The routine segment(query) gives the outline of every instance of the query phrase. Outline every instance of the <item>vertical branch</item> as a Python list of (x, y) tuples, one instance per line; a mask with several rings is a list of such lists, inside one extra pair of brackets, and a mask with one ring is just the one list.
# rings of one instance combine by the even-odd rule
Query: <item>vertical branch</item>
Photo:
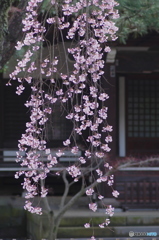
[[(44, 198), (43, 196), (43, 201), (46, 212), (47, 216), (48, 214), (49, 224), (48, 228), (49, 236), (49, 240), (55, 240), (53, 232), (54, 232), (53, 230), (55, 227), (54, 213), (52, 209), (51, 210), (49, 203), (48, 198), (46, 195)], [(45, 181), (41, 179), (40, 181), (42, 189), (43, 188), (45, 187), (44, 182)], [(42, 230), (42, 225), (41, 227)], [(42, 224), (42, 222), (40, 223)]]
[(69, 183), (66, 176), (67, 172), (66, 170), (63, 170), (62, 176), (64, 183), (65, 186), (63, 195), (61, 199), (60, 207), (60, 211), (62, 209), (65, 203), (67, 195), (68, 195), (69, 189)]
[[(85, 190), (84, 186), (85, 184), (85, 177), (83, 173), (82, 175), (82, 183), (81, 188), (76, 195), (71, 198), (68, 203), (64, 204), (63, 205), (59, 210), (59, 211), (55, 218), (55, 221), (54, 224), (55, 222), (54, 229), (55, 227), (54, 232), (56, 237), (58, 229), (58, 228), (63, 216), (68, 209), (84, 194)], [(68, 185), (68, 181), (66, 181), (66, 184)], [(69, 185), (68, 187), (67, 185), (67, 189), (69, 189)]]
[[(46, 211), (50, 213), (52, 211), (49, 204), (47, 196), (46, 196), (42, 198), (43, 200), (43, 201)], [(41, 187), (43, 187), (44, 189), (45, 185), (44, 184), (44, 180), (42, 179), (40, 179)]]
[(65, 212), (76, 202), (79, 198), (80, 197), (85, 193), (85, 187), (84, 189), (85, 181), (85, 177), (83, 173), (82, 178), (82, 183), (81, 188), (78, 192), (78, 193), (73, 196), (69, 201), (70, 202), (68, 202), (64, 205), (63, 206), (59, 211), (55, 219), (55, 220), (57, 224), (60, 220), (61, 221), (62, 218)]

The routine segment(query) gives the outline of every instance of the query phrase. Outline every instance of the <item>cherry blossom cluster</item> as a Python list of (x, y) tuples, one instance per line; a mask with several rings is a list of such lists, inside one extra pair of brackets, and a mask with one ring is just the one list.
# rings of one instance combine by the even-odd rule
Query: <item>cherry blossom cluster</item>
[[(63, 14), (66, 16), (77, 14), (79, 15), (73, 23), (73, 26), (69, 29), (68, 38), (73, 38), (77, 31), (78, 31), (79, 36), (82, 37), (86, 35), (87, 34), (88, 26), (89, 24), (89, 29), (93, 29), (94, 35), (98, 40), (101, 43), (106, 43), (109, 37), (113, 40), (116, 40), (116, 36), (115, 34), (117, 30), (117, 28), (112, 20), (113, 19), (115, 19), (119, 17), (117, 10), (115, 10), (115, 6), (119, 4), (113, 0), (109, 1), (110, 0), (104, 0), (100, 1), (96, 0), (90, 0), (88, 1), (82, 0), (78, 2), (73, 3), (73, 1), (71, 0), (65, 0), (63, 6)], [(110, 48), (105, 48), (106, 51), (110, 51)], [(78, 14), (81, 10), (82, 13)]]
[[(66, 118), (73, 122), (74, 127), (69, 138), (63, 140), (63, 148), (67, 148), (71, 150), (71, 154), (77, 157), (77, 162), (65, 168), (70, 176), (76, 181), (82, 176), (82, 170), (81, 166), (85, 164), (95, 163), (98, 165), (100, 161), (105, 159), (107, 153), (110, 151), (109, 144), (112, 140), (111, 134), (112, 128), (107, 121), (108, 107), (107, 109), (106, 102), (109, 97), (102, 88), (104, 62), (103, 57), (104, 52), (110, 52), (108, 41), (115, 41), (117, 28), (113, 20), (119, 17), (116, 9), (117, 3), (113, 0), (82, 0), (78, 1), (69, 0), (65, 0), (61, 3), (54, 0), (51, 1), (51, 5), (54, 10), (54, 15), (45, 18), (47, 23), (55, 28), (62, 34), (63, 29), (67, 29), (67, 39), (74, 42), (74, 47), (67, 48), (67, 54), (71, 54), (75, 62), (73, 66), (73, 70), (67, 72), (67, 74), (62, 73), (58, 67), (59, 58), (52, 53), (44, 58), (42, 55), (43, 45), (46, 30), (45, 23), (38, 21), (38, 12), (39, 4), (44, 0), (29, 0), (26, 9), (26, 16), (23, 22), (23, 27), (24, 37), (22, 41), (17, 42), (16, 50), (20, 50), (24, 45), (27, 49), (22, 59), (18, 60), (15, 69), (10, 75), (11, 80), (17, 80), (18, 84), (16, 94), (21, 95), (25, 89), (25, 85), (29, 84), (31, 91), (30, 99), (24, 104), (30, 111), (30, 122), (26, 122), (26, 130), (19, 141), (18, 147), (17, 160), (24, 167), (28, 167), (27, 171), (20, 171), (16, 173), (16, 179), (23, 174), (25, 174), (23, 187), (27, 192), (25, 209), (34, 213), (41, 214), (43, 209), (32, 206), (31, 199), (38, 195), (45, 197), (48, 191), (43, 185), (39, 191), (39, 182), (47, 177), (48, 174), (58, 162), (58, 160), (64, 153), (62, 149), (58, 150), (55, 155), (51, 155), (51, 149), (47, 148), (47, 142), (46, 129), (49, 119), (53, 112), (54, 106), (58, 101), (68, 112)], [(112, 195), (118, 198), (118, 193), (112, 186), (114, 181), (112, 175), (106, 175), (113, 168), (106, 162), (103, 169), (96, 168), (97, 183), (106, 182), (113, 190)], [(89, 134), (86, 139), (86, 145), (87, 149), (83, 152), (83, 156), (78, 156), (79, 148), (76, 140), (76, 136), (82, 136), (88, 130)], [(86, 189), (86, 195), (91, 197), (96, 191), (91, 187)], [(92, 211), (97, 211), (97, 203), (90, 202), (89, 207)], [(113, 208), (107, 205), (106, 212), (109, 216), (113, 216)], [(109, 218), (99, 226), (102, 227), (109, 225)], [(98, 199), (102, 200), (104, 197), (98, 193)], [(73, 21), (69, 23), (70, 16), (72, 16)], [(66, 62), (67, 55), (63, 57)], [(56, 77), (60, 75), (60, 80)], [(71, 108), (66, 107), (71, 104)], [(85, 227), (90, 226), (87, 223)], [(58, 9), (62, 10), (62, 14)], [(9, 81), (8, 85), (12, 84)], [(23, 77), (19, 77), (23, 74)]]
[[(103, 170), (102, 172), (99, 168), (95, 170), (98, 176), (97, 181), (98, 182), (106, 182), (107, 180), (107, 184), (113, 188), (114, 179), (114, 175), (107, 175), (109, 176), (104, 175)], [(106, 206), (106, 214), (109, 216), (113, 216), (114, 212), (114, 208), (110, 205)], [(91, 202), (89, 205), (90, 210), (92, 210), (94, 212), (98, 211), (97, 210), (97, 203)], [(100, 226), (98, 227), (103, 228), (109, 225), (110, 221), (110, 219), (108, 218), (102, 223), (98, 225)], [(92, 188), (88, 188), (86, 191), (86, 195), (90, 197), (95, 193), (95, 190)], [(115, 198), (117, 198), (119, 194), (118, 191), (114, 190), (113, 189), (112, 194)], [(106, 168), (110, 171), (113, 168), (107, 163), (103, 166)], [(98, 197), (99, 200), (101, 200), (105, 197), (99, 194)], [(85, 228), (89, 228), (90, 226), (89, 222), (84, 225)]]
[[(28, 167), (29, 171), (20, 171), (16, 173), (16, 178), (23, 174), (25, 174), (24, 182), (23, 187), (27, 192), (25, 198), (29, 199), (33, 198), (39, 194), (44, 197), (47, 195), (48, 190), (41, 186), (40, 194), (38, 184), (41, 179), (45, 179), (50, 170), (53, 166), (57, 164), (57, 157), (52, 155), (50, 149), (46, 147), (46, 142), (43, 137), (44, 126), (47, 120), (47, 114), (52, 113), (46, 108), (42, 109), (44, 100), (42, 98), (42, 93), (34, 91), (34, 95), (31, 95), (30, 101), (27, 101), (25, 105), (31, 109), (30, 122), (26, 122), (26, 132), (22, 136), (18, 143), (19, 150), (16, 161), (20, 163), (22, 167)], [(26, 209), (32, 212), (36, 212), (37, 208), (32, 207), (31, 202), (27, 199), (25, 209)], [(36, 213), (41, 214), (40, 207)], [(47, 159), (47, 164), (44, 163), (43, 159)], [(58, 153), (57, 154), (59, 157)]]
[[(36, 51), (40, 49), (40, 43), (44, 41), (43, 36), (46, 30), (44, 26), (37, 20), (38, 16), (38, 9), (39, 3), (43, 1), (44, 0), (30, 0), (27, 7), (26, 8), (26, 14), (25, 19), (22, 20), (23, 26), (23, 32), (26, 33), (24, 38), (22, 41), (18, 41), (17, 44), (16, 48), (17, 50), (21, 50), (23, 46), (27, 46), (29, 47), (24, 56), (21, 60), (17, 60), (18, 62), (16, 67), (14, 71), (10, 74), (10, 78), (14, 80), (18, 77), (18, 83), (19, 81), (21, 83), (20, 87), (17, 88), (17, 94), (20, 95), (23, 91), (24, 90), (22, 85), (23, 85), (24, 80), (26, 80), (26, 82), (31, 83), (32, 77), (31, 78), (31, 73), (38, 69), (35, 65), (36, 65), (34, 61), (32, 61), (31, 57)], [(21, 78), (17, 76), (19, 75), (18, 74), (22, 72), (25, 73), (27, 70), (27, 74), (26, 78)]]

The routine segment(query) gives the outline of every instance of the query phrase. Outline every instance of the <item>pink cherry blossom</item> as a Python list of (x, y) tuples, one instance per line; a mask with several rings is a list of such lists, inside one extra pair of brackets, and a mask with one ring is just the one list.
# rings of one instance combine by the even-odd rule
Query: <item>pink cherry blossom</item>
[(113, 209), (112, 205), (108, 205), (106, 210), (106, 214), (110, 215), (108, 216), (113, 216), (114, 214), (114, 207)]
[(119, 192), (115, 190), (113, 190), (112, 195), (117, 198), (119, 194)]
[(94, 191), (92, 188), (86, 190), (86, 195), (89, 196), (93, 195)]
[(71, 144), (69, 143), (71, 143), (69, 139), (68, 139), (62, 143), (64, 144), (62, 145), (67, 146)]
[(97, 204), (95, 203), (90, 203), (89, 206), (90, 209), (95, 212), (96, 210), (97, 212)]
[[(101, 82), (103, 79), (105, 62), (104, 59), (104, 52), (110, 52), (109, 41), (116, 41), (116, 36), (117, 28), (113, 19), (118, 18), (118, 12), (115, 7), (119, 4), (113, 0), (109, 1), (105, 0), (100, 1), (96, 0), (89, 1), (83, 0), (78, 1), (66, 0), (59, 2), (54, 0), (50, 0), (51, 8), (55, 9), (54, 15), (50, 15), (46, 16), (46, 23), (39, 20), (39, 7), (43, 0), (29, 0), (27, 5), (25, 18), (22, 20), (24, 36), (22, 40), (17, 42), (16, 50), (27, 49), (22, 59), (18, 59), (14, 70), (10, 75), (10, 80), (7, 85), (11, 85), (12, 80), (17, 81), (18, 85), (16, 89), (16, 94), (19, 95), (26, 91), (25, 85), (30, 87), (31, 93), (30, 98), (26, 101), (25, 105), (30, 113), (30, 119), (26, 124), (26, 129), (18, 143), (19, 153), (18, 151), (16, 161), (20, 163), (22, 167), (26, 167), (29, 170), (17, 172), (15, 176), (17, 178), (24, 174), (23, 190), (27, 191), (26, 198), (25, 209), (33, 213), (42, 214), (42, 209), (33, 205), (30, 200), (39, 195), (44, 198), (48, 192), (46, 186), (38, 187), (38, 183), (46, 178), (51, 169), (58, 163), (58, 158), (62, 157), (64, 153), (64, 149), (68, 149), (72, 154), (77, 156), (78, 161), (66, 168), (67, 172), (71, 175), (74, 181), (78, 181), (83, 173), (82, 164), (88, 163), (94, 167), (94, 160), (97, 164), (106, 157), (106, 153), (110, 151), (109, 143), (112, 142), (112, 138), (109, 134), (112, 130), (112, 126), (108, 125), (107, 120), (107, 115), (108, 109), (106, 105), (106, 101), (109, 97), (107, 93), (102, 89)], [(61, 114), (65, 112), (67, 121), (71, 121), (73, 128), (69, 136), (63, 142), (63, 148), (58, 150), (54, 153), (48, 146), (50, 127), (56, 119), (56, 105), (60, 103)], [(50, 47), (48, 43), (48, 54), (44, 55), (43, 46), (47, 32), (46, 25), (53, 25), (54, 32), (60, 32), (62, 39), (63, 29), (66, 29), (66, 38), (74, 40), (68, 49), (64, 41), (61, 46), (65, 53), (63, 56), (56, 54), (58, 46), (54, 44)], [(113, 175), (106, 177), (105, 170), (98, 168), (95, 171), (98, 183), (105, 182), (112, 187), (114, 180)], [(83, 151), (83, 156), (79, 156), (79, 150), (78, 143), (79, 135), (85, 140), (86, 146)], [(87, 195), (90, 196), (95, 192), (93, 188), (85, 186)], [(70, 72), (68, 61), (68, 54), (72, 55), (72, 68)], [(113, 215), (113, 207), (107, 206), (106, 213), (111, 216)], [(97, 203), (90, 203), (89, 208), (95, 212), (97, 209)], [(109, 225), (109, 219), (99, 225), (102, 227)], [(108, 164), (104, 164), (106, 171), (110, 171), (112, 167)], [(66, 73), (60, 72), (64, 70), (61, 65), (60, 59), (62, 59), (62, 65), (66, 65)], [(112, 195), (118, 198), (118, 192), (113, 189)], [(76, 16), (70, 25), (69, 20), (71, 16)], [(101, 200), (104, 197), (99, 194), (98, 198)], [(84, 138), (86, 131), (90, 133)], [(61, 171), (55, 173), (60, 176)], [(88, 222), (85, 227), (91, 226)], [(94, 235), (90, 239), (95, 240)], [(79, 39), (77, 42), (73, 39)], [(72, 144), (72, 148), (68, 147)]]
[(85, 223), (84, 226), (86, 228), (90, 228), (90, 223)]

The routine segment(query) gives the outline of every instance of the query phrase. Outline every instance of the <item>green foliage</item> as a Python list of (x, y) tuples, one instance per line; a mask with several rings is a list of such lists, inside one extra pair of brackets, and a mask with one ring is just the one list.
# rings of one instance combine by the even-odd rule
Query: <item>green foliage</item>
[(154, 30), (154, 31), (159, 32), (159, 0), (116, 0), (119, 4), (118, 9), (119, 10), (120, 18), (116, 20), (116, 23), (119, 28), (118, 35), (121, 42), (125, 43), (127, 38), (128, 38), (129, 34), (131, 34), (135, 37), (146, 34), (147, 33)]
[(51, 0), (44, 0), (41, 5), (40, 8), (40, 12), (43, 13), (47, 12), (49, 8), (50, 11), (51, 5)]
[(10, 0), (2, 0), (4, 1), (0, 1), (0, 46), (4, 45), (3, 44), (5, 34), (7, 34), (8, 30), (8, 12), (12, 1)]

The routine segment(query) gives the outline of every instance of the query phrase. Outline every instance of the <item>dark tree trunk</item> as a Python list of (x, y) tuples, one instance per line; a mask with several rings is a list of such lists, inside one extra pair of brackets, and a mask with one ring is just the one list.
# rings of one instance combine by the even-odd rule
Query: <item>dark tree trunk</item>
[(13, 54), (15, 50), (15, 46), (17, 41), (22, 39), (21, 38), (23, 37), (22, 26), (22, 20), (24, 16), (25, 12), (25, 9), (28, 2), (28, 0), (22, 1), (20, 1), (17, 7), (12, 7), (11, 2), (12, 4), (12, 0), (1, 0), (0, 5), (0, 70), (2, 70), (4, 66)]

